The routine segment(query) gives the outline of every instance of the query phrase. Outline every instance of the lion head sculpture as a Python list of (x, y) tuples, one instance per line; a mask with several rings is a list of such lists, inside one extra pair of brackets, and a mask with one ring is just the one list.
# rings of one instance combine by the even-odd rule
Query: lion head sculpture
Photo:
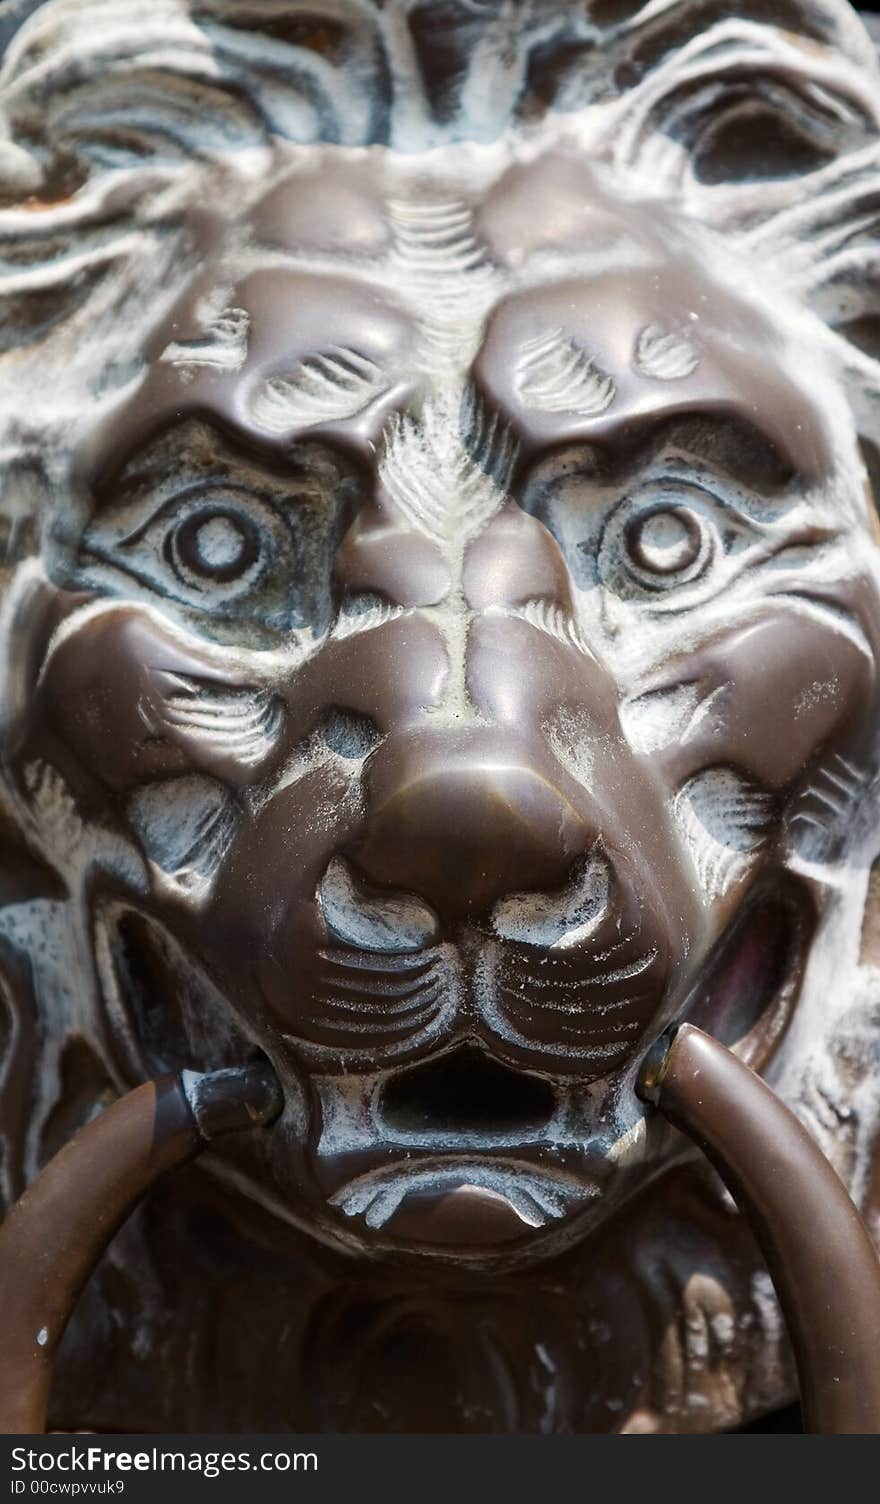
[(66, 1338), (53, 1408), (56, 1424), (114, 1428), (712, 1430), (736, 1424), (792, 1397), (793, 1375), (771, 1288), (746, 1230), (718, 1184), (632, 1090), (643, 1051), (673, 1018), (690, 1018), (738, 1050), (803, 1117), (878, 1230), (878, 711), (880, 551), (871, 480), (880, 441), (880, 69), (847, 4), (702, 0), (384, 0), (48, 0), (8, 30), (0, 87), (3, 530), (3, 1186), (9, 1200), (77, 1126), (124, 1088), (167, 1069), (203, 1070), (268, 1056), (284, 1085), (286, 1109), (275, 1127), (175, 1178), (112, 1246)]

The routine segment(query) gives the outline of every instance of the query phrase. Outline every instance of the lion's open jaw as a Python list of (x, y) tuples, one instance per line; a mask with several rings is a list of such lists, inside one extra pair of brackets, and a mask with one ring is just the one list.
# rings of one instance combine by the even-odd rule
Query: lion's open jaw
[[(170, 1068), (211, 1068), (244, 1061), (265, 1049), (285, 1086), (289, 1107), (279, 1125), (267, 1131), (269, 1154), (237, 1164), (236, 1182), (261, 1200), (264, 1192), (289, 1205), (292, 1219), (310, 1221), (320, 1234), (347, 1245), (486, 1263), (546, 1257), (580, 1238), (670, 1160), (668, 1134), (647, 1119), (631, 1088), (641, 1049), (629, 1068), (601, 1081), (568, 1080), (509, 1062), (484, 1039), (458, 1038), (394, 1068), (372, 1073), (318, 1072), (306, 1077), (293, 1042), (271, 1044), (248, 1036), (232, 1003), (156, 920), (125, 906), (103, 911), (100, 924), (108, 939), (101, 973), (109, 1012), (142, 1044), (142, 1059), (131, 1071), (148, 1076)], [(793, 880), (753, 891), (704, 964), (677, 1012), (725, 1041), (759, 1071), (767, 1067), (794, 1010), (813, 923), (809, 901)], [(208, 1040), (198, 1025), (208, 1004), (215, 1021), (221, 1011), (226, 1025)]]

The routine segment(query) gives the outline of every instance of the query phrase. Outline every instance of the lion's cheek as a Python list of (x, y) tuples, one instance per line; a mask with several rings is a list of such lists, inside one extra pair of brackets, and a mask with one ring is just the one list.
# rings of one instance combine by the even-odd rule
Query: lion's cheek
[(842, 750), (858, 742), (876, 710), (877, 687), (874, 661), (852, 637), (807, 616), (781, 611), (713, 642), (672, 664), (664, 679), (666, 685), (696, 685), (702, 702), (700, 712), (681, 741), (667, 748), (662, 757), (669, 781), (680, 786), (701, 769), (714, 766), (730, 766), (745, 773), (769, 790), (780, 791), (790, 786), (818, 753), (830, 748)]
[(201, 938), (227, 978), (236, 978), (270, 1026), (283, 1032), (303, 1029), (308, 1033), (307, 1020), (319, 1013), (318, 992), (319, 949), (327, 944), (327, 933), (316, 896), (322, 874), (338, 849), (352, 838), (362, 817), (360, 799), (351, 779), (342, 770), (323, 765), (275, 795), (256, 814), (243, 816), (236, 840), (214, 883), (211, 899), (200, 918)]
[(238, 790), (255, 779), (274, 753), (280, 711), (261, 687), (236, 681), (222, 669), (215, 651), (200, 655), (136, 610), (120, 607), (101, 611), (70, 631), (51, 654), (30, 707), (28, 749), (68, 766), (72, 758), (85, 772), (115, 793), (126, 794), (144, 781), (202, 771)]

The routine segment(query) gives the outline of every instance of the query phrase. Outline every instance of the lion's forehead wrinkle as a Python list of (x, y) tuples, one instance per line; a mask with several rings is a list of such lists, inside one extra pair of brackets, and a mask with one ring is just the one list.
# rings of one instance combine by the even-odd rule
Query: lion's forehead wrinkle
[(96, 447), (116, 453), (136, 446), (140, 433), (207, 411), (275, 454), (276, 464), (285, 462), (277, 437), (341, 425), (345, 433), (357, 436), (365, 453), (379, 439), (390, 407), (404, 406), (417, 381), (417, 325), (379, 281), (358, 283), (343, 273), (309, 275), (298, 270), (267, 267), (252, 272), (228, 292), (230, 310), (241, 310), (237, 324), (228, 311), (206, 326), (198, 311), (205, 294), (204, 280), (178, 304), (154, 337), (152, 357), (139, 388), (106, 424), (106, 436)]
[[(443, 368), (464, 384), (469, 346), (479, 383), (508, 420), (518, 422), (531, 443), (570, 441), (589, 419), (601, 436), (607, 425), (623, 426), (643, 412), (737, 407), (767, 433), (803, 473), (828, 469), (829, 446), (821, 408), (811, 400), (778, 321), (714, 277), (700, 239), (675, 229), (657, 205), (611, 204), (608, 192), (581, 167), (597, 244), (594, 269), (588, 276), (574, 271), (583, 254), (583, 232), (566, 253), (564, 233), (557, 241), (558, 268), (517, 292), (530, 256), (529, 228), (537, 219), (517, 202), (520, 188), (502, 178), (495, 188), (496, 207), (523, 220), (518, 272), (495, 265), (476, 209), (464, 196), (445, 202), (443, 185), (409, 183), (400, 207), (376, 192), (374, 213), (390, 226), (388, 251), (369, 269), (329, 248), (323, 267), (308, 268), (307, 246), (297, 247), (295, 218), (290, 226), (289, 265), (255, 265), (242, 278), (220, 270), (200, 276), (151, 341), (154, 363), (138, 392), (112, 420), (112, 443), (118, 444), (119, 424), (133, 429), (185, 407), (214, 406), (221, 417), (264, 439), (330, 426), (367, 449), (379, 442), (390, 411), (415, 402)], [(573, 358), (594, 370), (594, 392), (572, 433), (579, 400), (554, 396), (554, 379), (572, 381)], [(557, 362), (559, 376), (523, 373), (530, 345), (556, 333), (563, 342)], [(609, 275), (601, 240), (611, 235), (618, 241), (613, 260), (623, 268)], [(395, 243), (395, 214), (407, 222), (403, 245)], [(332, 174), (325, 196), (331, 203), (336, 189)]]
[[(592, 280), (569, 280), (511, 295), (495, 308), (474, 369), (478, 386), (523, 431), (532, 447), (589, 438), (627, 440), (635, 420), (703, 413), (750, 424), (780, 450), (797, 473), (815, 477), (829, 473), (833, 448), (824, 413), (796, 367), (793, 349), (787, 347), (768, 318), (730, 298), (695, 268), (689, 278), (668, 266), (657, 272), (605, 274)], [(606, 382), (580, 414), (573, 385), (577, 356), (591, 362), (595, 382)], [(662, 340), (682, 364), (671, 366), (673, 379), (663, 379), (670, 368), (645, 358), (648, 336), (656, 349)], [(539, 348), (539, 341), (556, 334), (559, 352), (554, 371), (550, 347)], [(568, 383), (570, 396), (554, 398), (554, 380)]]

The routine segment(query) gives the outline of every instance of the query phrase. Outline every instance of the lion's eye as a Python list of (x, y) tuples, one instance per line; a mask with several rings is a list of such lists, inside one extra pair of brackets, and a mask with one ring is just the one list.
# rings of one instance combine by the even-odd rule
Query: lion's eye
[(645, 480), (606, 517), (596, 551), (596, 569), (604, 587), (622, 600), (641, 603), (645, 609), (666, 613), (689, 609), (708, 592), (723, 587), (755, 536), (747, 517), (727, 491), (723, 494), (678, 476), (669, 475)]
[(218, 479), (205, 481), (173, 493), (158, 502), (152, 489), (99, 513), (83, 535), (83, 582), (117, 584), (120, 571), (163, 596), (195, 611), (274, 624), (289, 624), (299, 612), (310, 616), (311, 607), (300, 590), (298, 538), (310, 513), (307, 501), (298, 510), (293, 492), (284, 498), (286, 505), (275, 505), (271, 498), (244, 486)]
[(684, 506), (662, 505), (629, 519), (624, 530), (623, 541), (628, 571), (648, 589), (661, 589), (693, 581), (701, 575), (712, 561), (714, 534), (705, 518)]
[[(256, 588), (263, 588), (292, 546), (290, 531), (283, 524), (278, 511), (264, 499), (237, 485), (207, 482), (173, 496), (114, 542), (113, 558), (190, 605), (215, 609), (246, 600)], [(100, 539), (92, 532), (87, 538), (93, 549)], [(104, 557), (109, 553), (106, 542), (101, 541)]]
[(266, 541), (252, 519), (228, 506), (206, 504), (169, 529), (164, 542), (165, 557), (181, 580), (196, 587), (207, 583), (226, 584), (243, 581), (258, 570), (266, 550)]
[(83, 528), (71, 572), (81, 588), (124, 595), (149, 593), (151, 602), (186, 612), (187, 625), (221, 640), (269, 647), (278, 633), (320, 634), (328, 630), (336, 611), (332, 569), (337, 547), (364, 500), (364, 476), (345, 458), (324, 445), (303, 443), (288, 452), (283, 472), (238, 447), (224, 432), (201, 420), (185, 420), (136, 451), (122, 468), (97, 477), (92, 514)]

